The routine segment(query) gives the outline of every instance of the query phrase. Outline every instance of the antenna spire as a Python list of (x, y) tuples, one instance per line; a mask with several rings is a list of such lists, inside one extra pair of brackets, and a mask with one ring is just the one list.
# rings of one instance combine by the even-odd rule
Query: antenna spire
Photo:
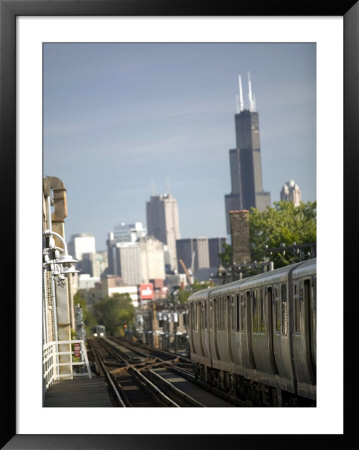
[(244, 110), (243, 93), (242, 88), (241, 75), (238, 76), (239, 88), (239, 112), (243, 111)]
[(249, 103), (249, 109), (251, 112), (255, 110), (255, 105), (253, 100), (252, 91), (250, 75), (250, 73), (248, 70), (248, 81), (249, 91), (248, 95)]
[(155, 196), (155, 184), (153, 180), (151, 180), (152, 194), (152, 196)]

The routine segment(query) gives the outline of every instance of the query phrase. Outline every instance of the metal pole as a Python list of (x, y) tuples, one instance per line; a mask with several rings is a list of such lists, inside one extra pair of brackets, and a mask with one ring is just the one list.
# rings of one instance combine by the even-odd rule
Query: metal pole
[(53, 312), (54, 330), (55, 345), (56, 353), (56, 374), (59, 375), (59, 365), (58, 346), (58, 339), (57, 318), (57, 312), (56, 291), (56, 287), (55, 282), (54, 275), (51, 270), (51, 296)]
[(47, 290), (46, 275), (47, 271), (43, 269), (43, 319), (44, 323), (43, 330), (43, 343), (47, 343), (48, 341), (48, 319), (47, 306), (48, 308), (47, 301)]
[[(59, 366), (58, 345), (58, 341), (57, 318), (57, 314), (56, 293), (56, 289), (54, 277), (53, 272), (53, 265), (51, 265), (51, 297), (53, 312), (54, 332), (56, 356), (56, 375), (59, 376)], [(58, 235), (61, 241), (63, 241), (62, 237), (56, 233), (52, 231), (51, 207), (51, 201), (50, 194), (47, 198), (47, 207), (48, 231), (52, 234)], [(66, 247), (66, 242), (65, 245)]]

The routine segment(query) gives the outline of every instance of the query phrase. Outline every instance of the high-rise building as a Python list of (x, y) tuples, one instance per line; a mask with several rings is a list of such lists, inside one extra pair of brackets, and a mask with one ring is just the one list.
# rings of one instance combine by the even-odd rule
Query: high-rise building
[(153, 279), (161, 280), (165, 280), (165, 266), (164, 245), (162, 242), (152, 236), (147, 236), (139, 239), (139, 244), (141, 252), (141, 257), (142, 279), (146, 282)]
[(94, 253), (83, 253), (82, 255), (81, 268), (81, 272), (89, 274), (94, 277), (100, 277), (104, 273), (108, 266), (108, 262), (107, 251), (102, 251)]
[(225, 196), (226, 221), (227, 233), (230, 233), (229, 211), (234, 210), (250, 210), (251, 207), (256, 207), (259, 211), (263, 211), (271, 204), (270, 193), (263, 191), (260, 147), (259, 124), (258, 113), (256, 110), (255, 98), (252, 92), (250, 76), (248, 71), (248, 78), (249, 92), (248, 94), (249, 106), (246, 110), (244, 106), (241, 76), (239, 76), (239, 96), (237, 96), (237, 112), (235, 115), (236, 148), (229, 150), (230, 164), (231, 188), (231, 193)]
[(121, 242), (116, 244), (116, 253), (117, 271), (114, 275), (120, 275), (125, 285), (134, 285), (141, 284), (144, 280), (142, 279), (141, 260), (141, 254), (140, 247), (138, 242)]
[(80, 233), (71, 236), (71, 240), (68, 244), (69, 253), (73, 255), (78, 261), (82, 260), (82, 254), (87, 253), (95, 254), (96, 252), (95, 237), (88, 233)]
[(209, 266), (219, 268), (220, 264), (219, 254), (224, 252), (224, 247), (226, 243), (226, 238), (224, 237), (219, 237), (217, 238), (209, 238), (208, 240), (209, 254)]
[[(179, 239), (176, 241), (177, 251), (177, 257), (183, 261), (187, 269), (192, 269), (193, 275), (199, 268), (210, 268), (210, 263), (208, 239), (204, 237), (202, 238), (195, 238)], [(179, 273), (185, 273), (181, 265), (179, 267)]]
[(150, 236), (141, 237), (135, 241), (123, 241), (117, 242), (113, 237), (113, 233), (111, 232), (107, 241), (108, 249), (108, 274), (122, 277), (122, 282), (127, 285), (132, 284), (137, 284), (146, 283), (151, 279), (165, 279), (165, 274), (164, 269), (165, 265), (164, 248), (164, 244), (154, 237)]
[(164, 195), (152, 195), (150, 199), (146, 204), (147, 227), (148, 235), (154, 236), (164, 244), (168, 246), (168, 250), (170, 254), (171, 268), (173, 270), (178, 270), (176, 248), (176, 240), (180, 238), (179, 217), (177, 200), (173, 198), (171, 194), (166, 194)]
[(299, 206), (301, 201), (301, 191), (299, 187), (295, 182), (296, 181), (293, 180), (286, 182), (282, 188), (280, 195), (281, 201), (286, 201), (293, 202), (295, 206)]
[(146, 230), (141, 222), (137, 222), (133, 224), (127, 224), (123, 222), (116, 226), (115, 226), (112, 238), (117, 242), (134, 242), (138, 239), (142, 237), (146, 236)]
[(127, 224), (123, 222), (116, 226), (115, 225), (114, 231), (108, 233), (107, 245), (108, 253), (108, 273), (113, 275), (117, 275), (120, 273), (118, 256), (118, 250), (116, 250), (116, 244), (121, 243), (136, 242), (140, 238), (146, 236), (146, 230), (143, 226), (141, 222), (137, 222), (132, 224)]

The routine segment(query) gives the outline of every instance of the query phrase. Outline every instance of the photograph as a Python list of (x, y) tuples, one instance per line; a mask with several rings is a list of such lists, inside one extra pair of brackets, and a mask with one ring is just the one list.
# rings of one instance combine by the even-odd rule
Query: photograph
[(44, 307), (44, 406), (211, 407), (316, 406), (316, 43), (128, 43), (43, 43), (43, 85)]
[[(344, 436), (344, 374), (343, 321), (354, 317), (353, 306), (343, 302), (343, 281), (350, 288), (347, 272), (343, 272), (343, 216), (357, 163), (351, 150), (357, 145), (357, 51), (353, 44), (357, 37), (358, 6), (354, 2), (333, 8), (274, 8), (272, 18), (264, 6), (246, 6), (244, 15), (221, 8), (211, 11), (177, 6), (167, 9), (157, 0), (145, 5), (90, 1), (27, 2), (1, 0), (1, 135), (3, 183), (14, 194), (6, 199), (7, 229), (16, 228), (16, 255), (8, 270), (8, 286), (16, 282), (16, 301), (8, 305), (6, 360), (10, 368), (5, 403), (9, 405), (2, 438), (5, 448), (97, 448), (156, 449), (227, 445), (261, 446), (270, 442), (280, 448), (296, 439), (309, 448), (331, 440), (346, 449), (353, 422), (348, 420)], [(356, 220), (353, 216), (345, 223), (355, 230)], [(30, 263), (28, 256), (41, 256), (41, 262)]]

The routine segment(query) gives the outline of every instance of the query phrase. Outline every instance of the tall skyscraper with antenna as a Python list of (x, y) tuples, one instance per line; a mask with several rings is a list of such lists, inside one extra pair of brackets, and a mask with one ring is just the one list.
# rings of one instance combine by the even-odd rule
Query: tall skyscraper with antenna
[(250, 74), (248, 71), (248, 110), (244, 106), (241, 74), (238, 78), (239, 92), (237, 96), (237, 111), (235, 115), (235, 124), (236, 148), (229, 150), (231, 185), (231, 193), (225, 196), (225, 204), (227, 233), (230, 233), (229, 211), (234, 210), (240, 210), (244, 209), (248, 210), (252, 207), (256, 207), (259, 211), (263, 211), (271, 204), (270, 193), (263, 191), (262, 176), (258, 113), (256, 110), (256, 104), (255, 97), (252, 91)]

